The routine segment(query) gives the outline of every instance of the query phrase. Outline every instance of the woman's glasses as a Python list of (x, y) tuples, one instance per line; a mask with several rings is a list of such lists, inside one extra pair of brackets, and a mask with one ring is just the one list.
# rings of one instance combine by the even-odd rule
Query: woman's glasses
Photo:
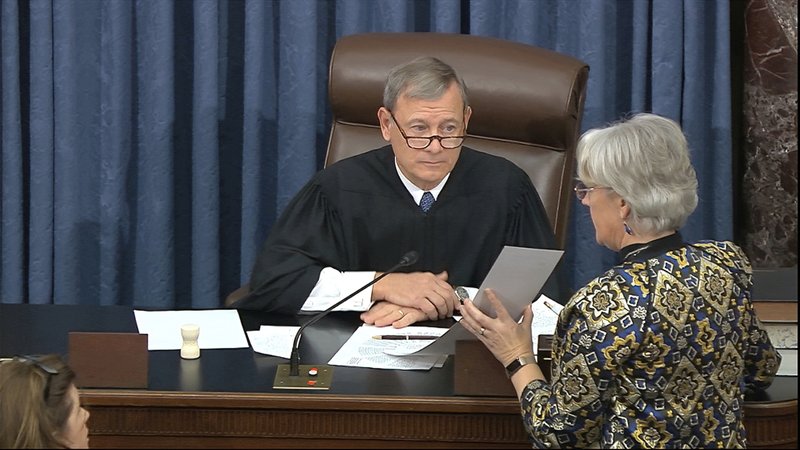
[(612, 189), (608, 187), (598, 187), (600, 186), (592, 187), (587, 187), (582, 181), (578, 181), (574, 187), (574, 191), (579, 201), (581, 201), (585, 198), (588, 193), (594, 190), (599, 189)]

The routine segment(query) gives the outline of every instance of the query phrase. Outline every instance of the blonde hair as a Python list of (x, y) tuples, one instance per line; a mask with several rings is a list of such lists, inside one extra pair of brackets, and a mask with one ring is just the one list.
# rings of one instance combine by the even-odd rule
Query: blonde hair
[[(67, 394), (76, 374), (57, 355), (46, 355), (39, 357), (18, 357), (0, 363), (0, 448), (63, 448), (66, 446), (58, 439), (74, 405)], [(49, 373), (43, 367), (58, 373)]]

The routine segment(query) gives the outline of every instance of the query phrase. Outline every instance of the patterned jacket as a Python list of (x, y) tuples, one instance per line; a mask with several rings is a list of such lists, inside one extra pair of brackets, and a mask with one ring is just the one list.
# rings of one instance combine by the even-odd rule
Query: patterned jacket
[(521, 399), (523, 419), (534, 446), (542, 448), (557, 447), (670, 448), (745, 447), (746, 437), (742, 415), (745, 388), (768, 388), (780, 363), (780, 358), (755, 314), (750, 296), (752, 270), (746, 255), (734, 243), (707, 241), (691, 245), (683, 244), (678, 235), (673, 235), (651, 250), (644, 246), (631, 253), (641, 253), (638, 258), (629, 258), (590, 282), (573, 296), (561, 312), (553, 343), (552, 383), (533, 381), (526, 388)]

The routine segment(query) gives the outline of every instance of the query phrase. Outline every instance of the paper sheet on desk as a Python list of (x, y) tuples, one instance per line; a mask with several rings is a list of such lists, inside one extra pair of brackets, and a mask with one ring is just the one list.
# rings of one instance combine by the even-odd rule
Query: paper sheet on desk
[(237, 311), (229, 309), (224, 310), (196, 310), (152, 311), (134, 310), (135, 317), (139, 333), (148, 334), (148, 350), (178, 350), (182, 347), (181, 326), (190, 323), (199, 325), (200, 329), (198, 344), (201, 349), (244, 348), (249, 346)]
[[(520, 318), (524, 309), (530, 306), (534, 297), (542, 288), (563, 254), (563, 251), (555, 250), (505, 246), (487, 275), (474, 299), (474, 304), (489, 316), (495, 317), (495, 312), (485, 295), (485, 289), (493, 289), (508, 312), (515, 319)], [(455, 349), (455, 342), (459, 340), (472, 340), (477, 339), (458, 322), (449, 328), (447, 332), (434, 342), (416, 352), (417, 355), (430, 355), (453, 354)]]
[(412, 326), (400, 329), (395, 329), (391, 327), (377, 327), (369, 325), (361, 325), (329, 361), (330, 365), (363, 367), (383, 369), (418, 370), (427, 370), (438, 365), (441, 359), (441, 355), (417, 355), (413, 354), (415, 350), (430, 343), (424, 340), (384, 340), (374, 339), (373, 336), (390, 334), (395, 335), (411, 335), (440, 336), (448, 329), (443, 328)]
[(533, 314), (533, 320), (531, 326), (533, 349), (534, 355), (538, 355), (538, 339), (539, 335), (554, 334), (560, 312), (564, 307), (543, 294), (536, 301), (532, 303), (531, 307)]
[(254, 351), (260, 353), (290, 359), (293, 343), (296, 335), (300, 328), (299, 326), (277, 326), (261, 325), (260, 330), (247, 331), (247, 335)]

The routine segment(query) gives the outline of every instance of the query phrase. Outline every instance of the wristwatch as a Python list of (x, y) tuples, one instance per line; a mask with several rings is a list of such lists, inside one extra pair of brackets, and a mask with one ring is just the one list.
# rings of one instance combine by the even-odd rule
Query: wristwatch
[(518, 357), (508, 364), (505, 368), (506, 373), (509, 378), (520, 369), (524, 366), (530, 364), (536, 363), (535, 357), (531, 354), (525, 354)]

